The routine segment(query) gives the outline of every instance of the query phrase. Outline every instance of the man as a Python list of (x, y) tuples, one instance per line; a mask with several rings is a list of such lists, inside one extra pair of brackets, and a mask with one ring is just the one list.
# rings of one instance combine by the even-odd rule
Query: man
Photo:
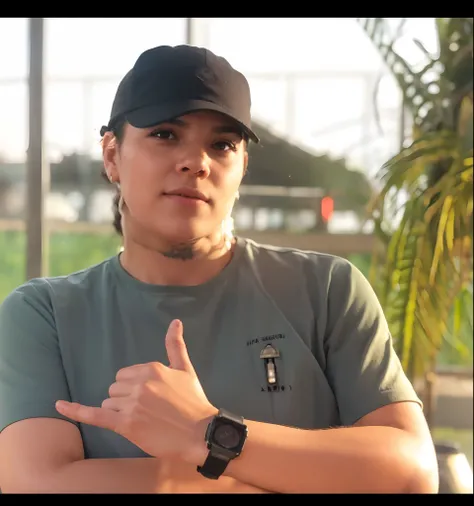
[(248, 161), (247, 143), (259, 141), (251, 128), (249, 87), (245, 77), (208, 50), (187, 46), (162, 46), (145, 51), (119, 85), (108, 125), (102, 129), (105, 174), (119, 191), (120, 230), (123, 234), (124, 252), (95, 266), (65, 277), (31, 280), (12, 292), (0, 308), (0, 486), (4, 492), (249, 492), (303, 493), (330, 492), (437, 492), (437, 467), (432, 441), (417, 396), (400, 367), (380, 305), (366, 279), (349, 262), (333, 256), (261, 245), (232, 235), (228, 223)]

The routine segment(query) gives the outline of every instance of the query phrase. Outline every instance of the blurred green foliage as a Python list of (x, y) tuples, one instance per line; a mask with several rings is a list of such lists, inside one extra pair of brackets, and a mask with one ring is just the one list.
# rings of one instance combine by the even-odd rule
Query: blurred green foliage
[[(404, 110), (411, 124), (411, 135), (404, 138), (399, 151), (382, 166), (376, 178), (380, 188), (369, 208), (377, 234), (386, 245), (374, 255), (370, 278), (383, 306), (402, 366), (412, 381), (426, 377), (439, 362), (438, 353), (447, 346), (464, 357), (472, 356), (472, 326), (469, 333), (470, 351), (463, 343), (462, 328), (472, 320), (473, 246), (473, 72), (473, 18), (433, 18), (438, 50), (431, 54), (417, 38), (412, 41), (424, 54), (423, 65), (410, 63), (398, 53), (397, 44), (404, 35), (403, 28), (407, 18), (403, 18), (394, 32), (392, 23), (384, 18), (358, 18), (360, 26), (377, 49), (401, 92)], [(401, 220), (393, 219), (398, 212)]]
[[(52, 233), (50, 237), (49, 252), (49, 275), (54, 276), (65, 275), (86, 268), (115, 254), (120, 246), (120, 238), (112, 231), (110, 234), (70, 233)], [(0, 302), (16, 287), (25, 282), (26, 252), (25, 233), (17, 231), (0, 231)]]

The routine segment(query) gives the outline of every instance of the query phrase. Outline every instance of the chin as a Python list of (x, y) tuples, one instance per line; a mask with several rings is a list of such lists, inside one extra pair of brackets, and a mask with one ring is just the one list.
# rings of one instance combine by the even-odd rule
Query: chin
[(170, 222), (164, 229), (160, 227), (158, 231), (159, 235), (163, 237), (167, 242), (171, 243), (180, 244), (193, 242), (199, 238), (208, 236), (212, 234), (212, 230), (207, 227), (199, 226), (186, 223), (176, 223)]

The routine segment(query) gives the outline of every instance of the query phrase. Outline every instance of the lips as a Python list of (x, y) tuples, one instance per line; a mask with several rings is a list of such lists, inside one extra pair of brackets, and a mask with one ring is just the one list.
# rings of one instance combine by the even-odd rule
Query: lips
[(170, 196), (176, 196), (188, 198), (202, 201), (207, 203), (209, 200), (204, 194), (197, 190), (192, 188), (183, 187), (171, 191), (165, 192), (165, 195)]

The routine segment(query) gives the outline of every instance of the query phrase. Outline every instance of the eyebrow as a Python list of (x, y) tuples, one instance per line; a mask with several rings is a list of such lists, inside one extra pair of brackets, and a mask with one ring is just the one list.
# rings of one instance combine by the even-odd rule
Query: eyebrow
[[(236, 125), (228, 124), (223, 124), (225, 125), (220, 125), (213, 128), (214, 133), (229, 133), (237, 135), (243, 139), (244, 134), (243, 130)], [(169, 120), (162, 123), (167, 124), (173, 124), (178, 126), (185, 127), (189, 126), (189, 123), (179, 118), (174, 118)]]

